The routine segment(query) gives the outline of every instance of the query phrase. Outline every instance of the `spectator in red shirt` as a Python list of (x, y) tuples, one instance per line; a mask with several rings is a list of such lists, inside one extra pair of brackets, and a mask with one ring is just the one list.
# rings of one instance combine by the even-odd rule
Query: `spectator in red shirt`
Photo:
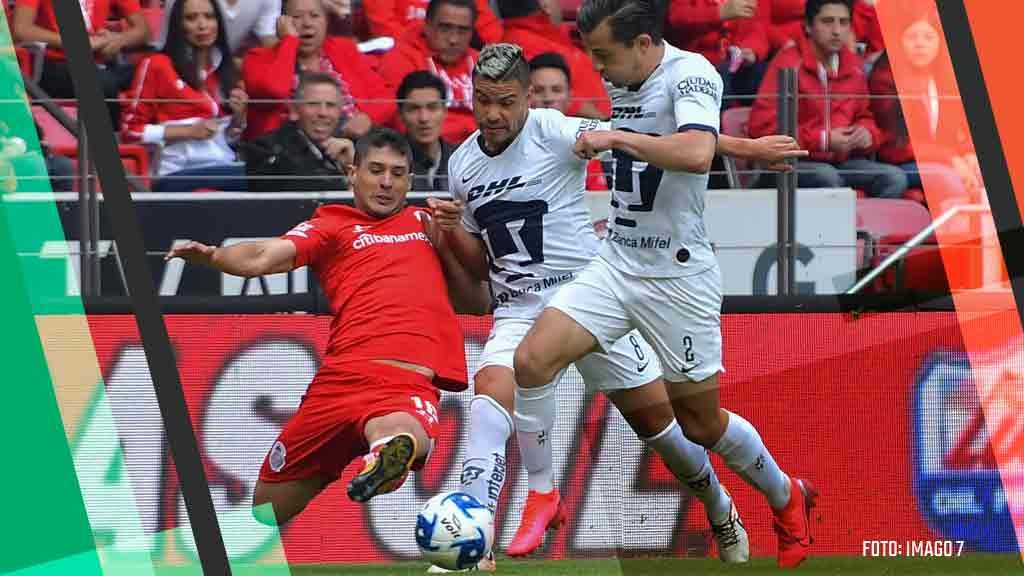
[[(944, 193), (960, 200), (968, 196), (968, 190), (978, 192), (982, 187), (981, 175), (960, 102), (941, 99), (941, 87), (955, 85), (954, 78), (942, 78), (935, 64), (942, 55), (941, 28), (938, 23), (918, 14), (912, 16), (902, 32), (900, 45), (881, 57), (869, 77), (870, 92), (879, 98), (872, 98), (872, 109), (883, 134), (878, 156), (883, 161), (898, 165), (907, 173), (909, 188), (922, 188), (921, 172), (927, 172), (943, 183)], [(908, 73), (902, 79), (903, 97), (898, 96), (890, 58)], [(911, 147), (908, 126), (914, 126), (915, 139)]]
[(367, 133), (372, 124), (385, 124), (393, 119), (395, 112), (392, 93), (351, 39), (342, 37), (326, 37), (327, 17), (322, 0), (288, 0), (285, 14), (278, 19), (278, 44), (272, 47), (257, 48), (250, 51), (243, 61), (243, 77), (250, 96), (255, 100), (277, 100), (271, 103), (261, 101), (249, 107), (248, 128), (244, 138), (250, 140), (277, 129), (288, 120), (289, 109), (286, 102), (298, 85), (300, 74), (304, 72), (320, 72), (333, 75), (343, 89), (343, 116), (340, 135), (355, 138)]
[[(803, 26), (806, 0), (760, 0), (764, 9), (759, 11), (766, 26), (772, 52), (778, 50), (792, 42), (797, 42), (804, 35)], [(885, 48), (874, 5), (876, 0), (856, 0), (854, 4), (852, 23), (853, 33), (850, 37), (851, 49), (859, 42), (864, 43), (864, 53), (868, 55), (877, 54)]]
[[(127, 48), (142, 46), (149, 41), (149, 31), (138, 0), (80, 0), (86, 28), (97, 66), (100, 84), (107, 100), (112, 122), (116, 129), (120, 120), (120, 107), (116, 101), (119, 92), (128, 86), (132, 79), (133, 69), (121, 60), (121, 52)], [(17, 0), (11, 31), (14, 43), (41, 42), (47, 45), (40, 86), (50, 97), (72, 99), (76, 97), (61, 40), (53, 7), (53, 0)], [(113, 13), (127, 20), (127, 25), (121, 32), (114, 32), (107, 28), (108, 21)]]
[(573, 99), (563, 113), (574, 116), (608, 119), (611, 112), (610, 102), (602, 80), (587, 55), (573, 44), (570, 39), (553, 21), (537, 0), (499, 0), (498, 7), (504, 21), (505, 31), (503, 42), (515, 44), (521, 47), (525, 58), (529, 60), (543, 53), (557, 53), (561, 56), (571, 73)]
[(411, 26), (398, 40), (396, 46), (382, 58), (380, 69), (391, 86), (397, 87), (408, 74), (417, 70), (426, 70), (441, 78), (447, 86), (449, 94), (448, 111), (442, 131), (442, 137), (456, 146), (477, 129), (472, 112), (472, 73), (478, 53), (470, 47), (474, 24), (478, 16), (475, 0), (431, 0), (427, 9), (425, 23)]
[(804, 20), (806, 0), (761, 0), (759, 13), (766, 26), (771, 51), (776, 52), (791, 43), (798, 42), (804, 34)]
[[(672, 44), (684, 50), (701, 53), (719, 70), (724, 82), (726, 96), (736, 94), (749, 96), (756, 93), (765, 69), (770, 50), (767, 29), (758, 0), (671, 0), (667, 14), (666, 38)], [(769, 0), (759, 0), (763, 3)]]
[(158, 171), (160, 177), (154, 186), (154, 191), (188, 191), (208, 187), (226, 191), (241, 191), (245, 189), (244, 170), (229, 142), (236, 142), (244, 127), (247, 98), (238, 81), (238, 73), (231, 55), (219, 6), (212, 0), (184, 0), (177, 3), (171, 11), (167, 39), (162, 52), (152, 55), (139, 64), (133, 85), (126, 95), (131, 101), (124, 109), (123, 136), (126, 141), (160, 145), (161, 149)]
[[(552, 108), (568, 115), (572, 103), (571, 73), (568, 65), (559, 53), (552, 52), (538, 54), (529, 61), (530, 71), (529, 107), (534, 108)], [(586, 186), (588, 190), (609, 190), (602, 162), (594, 158), (588, 164), (588, 172)]]
[(862, 61), (848, 48), (852, 10), (850, 0), (807, 0), (806, 38), (780, 51), (772, 61), (750, 115), (749, 130), (752, 137), (774, 134), (778, 129), (776, 116), (778, 87), (777, 75), (780, 68), (797, 68), (799, 75), (798, 143), (810, 153), (810, 161), (798, 162), (798, 184), (802, 187), (838, 187), (847, 186), (862, 189), (872, 197), (900, 198), (907, 186), (906, 174), (898, 167), (868, 159), (877, 151), (882, 137), (871, 112)]
[[(372, 36), (386, 36), (398, 39), (408, 29), (409, 25), (425, 21), (430, 0), (367, 0), (362, 3)], [(475, 24), (475, 30), (480, 40), (484, 44), (500, 42), (502, 38), (502, 23), (492, 10), (488, 0), (474, 0), (478, 17)]]
[(884, 50), (884, 42), (875, 6), (875, 0), (856, 0), (854, 6), (852, 28), (853, 26), (855, 44), (860, 44), (855, 48), (862, 52), (866, 58), (872, 61)]

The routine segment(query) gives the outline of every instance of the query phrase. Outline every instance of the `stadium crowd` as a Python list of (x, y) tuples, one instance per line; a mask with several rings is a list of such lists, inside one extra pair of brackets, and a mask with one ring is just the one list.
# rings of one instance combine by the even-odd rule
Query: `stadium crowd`
[[(606, 119), (612, 114), (605, 89), (580, 41), (573, 19), (580, 0), (97, 0), (80, 0), (103, 89), (119, 134), (126, 165), (155, 191), (316, 191), (346, 189), (344, 169), (339, 163), (340, 139), (359, 137), (378, 124), (409, 134), (415, 149), (416, 190), (446, 190), (447, 157), (473, 131), (471, 71), (481, 46), (500, 40), (520, 44), (532, 65), (531, 105), (556, 108), (570, 115)], [(756, 137), (777, 131), (778, 69), (799, 69), (798, 140), (812, 155), (798, 166), (800, 187), (852, 186), (861, 196), (923, 200), (920, 169), (930, 170), (968, 198), (982, 186), (967, 134), (950, 135), (954, 112), (936, 92), (932, 64), (940, 55), (939, 24), (909, 16), (896, 51), (884, 47), (873, 0), (849, 0), (813, 4), (817, 13), (807, 14), (807, 0), (667, 0), (666, 39), (678, 47), (703, 54), (719, 69), (724, 81), (723, 132)], [(51, 0), (8, 0), (8, 18), (23, 70), (53, 99), (74, 98)], [(919, 74), (914, 85), (923, 97), (897, 100), (890, 62), (904, 57)], [(608, 189), (610, 168), (593, 161), (588, 188)], [(924, 125), (937, 143), (909, 145), (909, 123)], [(57, 155), (75, 156), (74, 146), (55, 141), (44, 120), (42, 134)], [(767, 174), (758, 181), (756, 175), (730, 179), (748, 185), (774, 185)], [(729, 186), (720, 161), (711, 187)], [(955, 139), (964, 145), (951, 150), (937, 144)], [(36, 106), (36, 118), (45, 120), (46, 113)], [(74, 112), (73, 100), (64, 100), (66, 109)]]

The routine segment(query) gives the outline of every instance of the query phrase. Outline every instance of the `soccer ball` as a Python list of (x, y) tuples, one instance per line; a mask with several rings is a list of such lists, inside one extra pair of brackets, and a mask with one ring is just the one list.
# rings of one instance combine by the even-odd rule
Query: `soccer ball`
[(427, 501), (417, 518), (416, 533), (417, 544), (424, 558), (434, 565), (451, 570), (460, 570), (473, 567), (490, 552), (493, 541), (493, 525), (490, 511), (474, 497), (464, 492), (453, 491), (439, 494)]

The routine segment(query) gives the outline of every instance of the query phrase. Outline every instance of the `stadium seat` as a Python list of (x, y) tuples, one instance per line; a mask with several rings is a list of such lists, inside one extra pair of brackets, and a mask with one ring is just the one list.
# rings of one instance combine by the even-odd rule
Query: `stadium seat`
[[(33, 105), (32, 110), (33, 116), (40, 128), (41, 135), (53, 154), (71, 158), (77, 167), (78, 139), (40, 105)], [(136, 144), (120, 144), (118, 147), (126, 175), (140, 178), (144, 187), (148, 188), (149, 184), (150, 160), (148, 151), (144, 146)], [(77, 119), (77, 106), (69, 104), (61, 106), (65, 113), (73, 119)], [(76, 180), (75, 189), (77, 190), (78, 184)]]
[[(760, 175), (759, 171), (754, 170), (754, 166), (745, 160), (728, 157), (724, 157), (723, 161), (727, 170), (730, 187), (735, 188), (750, 188), (755, 184)], [(748, 137), (748, 124), (751, 107), (735, 107), (724, 111), (721, 118), (721, 130), (723, 134), (736, 137)]]
[[(915, 201), (871, 198), (861, 198), (857, 200), (856, 219), (856, 228), (863, 241), (861, 248), (867, 252), (859, 262), (870, 262), (869, 269), (878, 266), (881, 262), (931, 223), (931, 215), (923, 205)], [(944, 268), (934, 235), (929, 235), (921, 245), (911, 250), (906, 256), (902, 265), (892, 267), (878, 279), (870, 289), (874, 291), (887, 291), (900, 287), (924, 291), (944, 291), (948, 289)]]

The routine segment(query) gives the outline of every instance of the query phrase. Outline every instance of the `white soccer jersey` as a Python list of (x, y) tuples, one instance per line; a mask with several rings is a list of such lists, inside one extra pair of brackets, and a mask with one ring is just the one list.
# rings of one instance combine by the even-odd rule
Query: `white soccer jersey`
[(591, 261), (601, 245), (593, 229), (584, 197), (587, 162), (576, 157), (573, 150), (578, 135), (584, 131), (608, 127), (607, 123), (589, 119), (571, 118), (551, 109), (532, 109), (520, 134), (502, 153), (492, 156), (482, 149), (477, 131), (452, 154), (449, 163), (449, 188), (453, 197), (465, 203), (463, 226), (472, 233), (481, 236), (489, 251), (492, 263), (490, 277), (496, 303), (495, 317), (533, 318), (538, 315), (553, 292), (570, 280)]
[[(703, 222), (704, 200), (709, 175), (667, 171), (637, 160), (625, 152), (614, 150), (615, 174), (607, 236), (600, 253), (602, 258), (618, 269), (630, 275), (645, 277), (680, 277), (698, 273), (716, 264)], [(662, 63), (640, 87), (617, 88), (607, 84), (613, 108), (611, 128), (658, 136), (664, 136), (690, 129), (706, 130), (718, 135), (723, 81), (715, 68), (700, 54), (682, 51), (666, 43)]]

